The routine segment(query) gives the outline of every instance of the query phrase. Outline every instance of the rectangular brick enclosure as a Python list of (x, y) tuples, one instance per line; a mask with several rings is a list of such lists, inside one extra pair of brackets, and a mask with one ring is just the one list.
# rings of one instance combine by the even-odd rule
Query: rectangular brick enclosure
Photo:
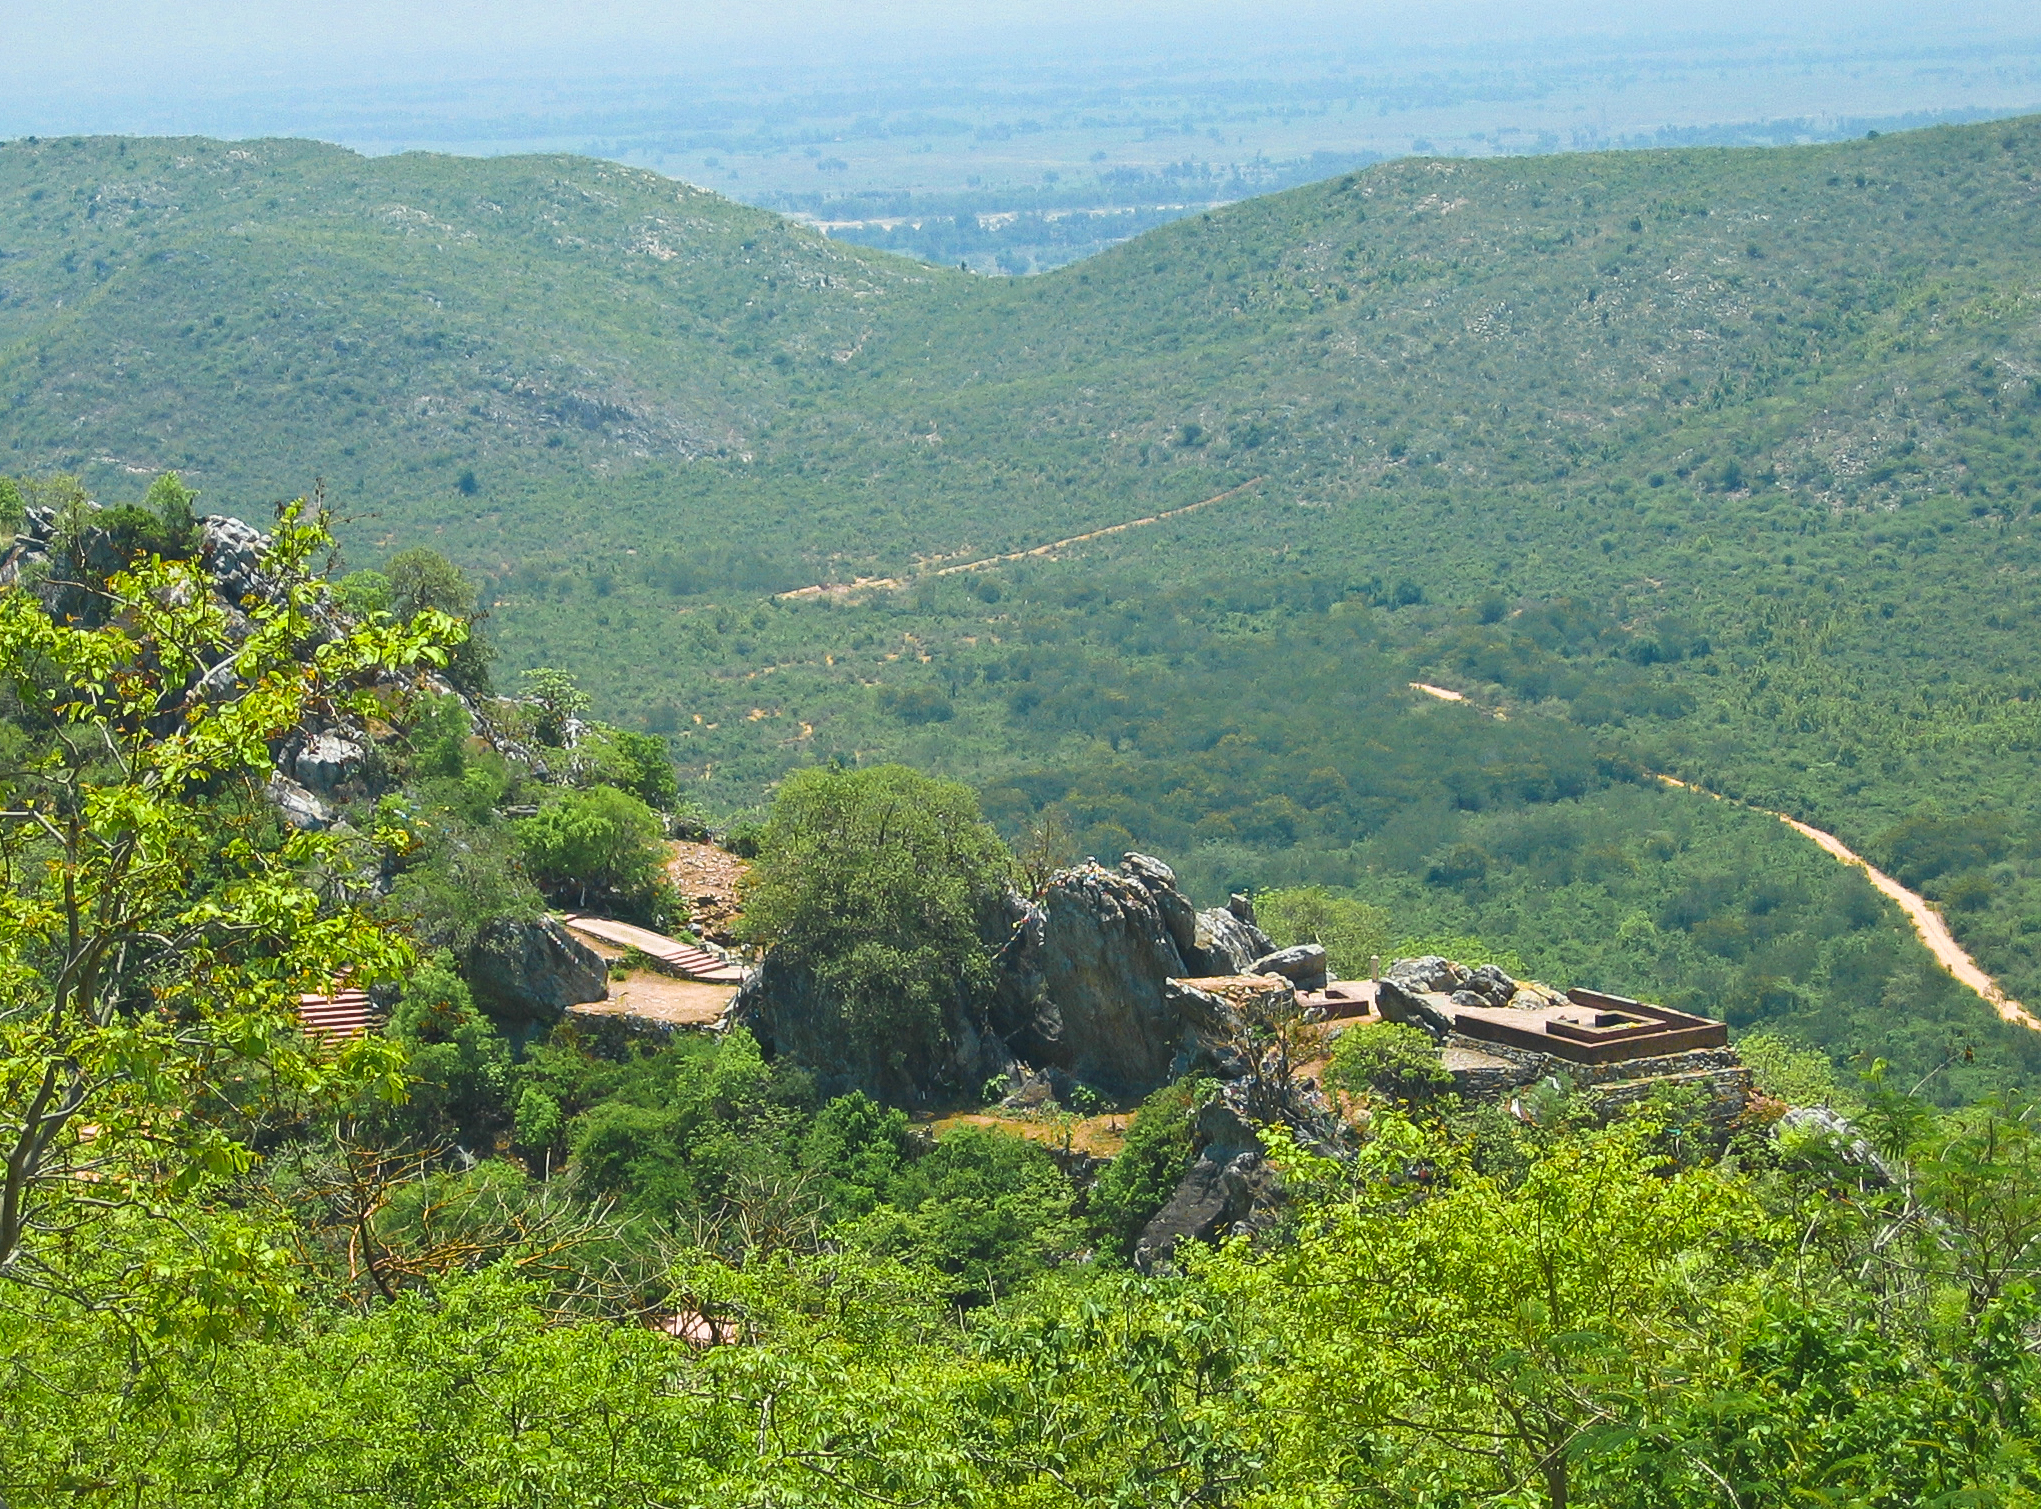
[(1514, 1007), (1495, 1008), (1452, 1005), (1454, 1029), (1466, 1037), (1520, 1047), (1582, 1064), (1603, 1064), (1725, 1046), (1729, 1038), (1725, 1023), (1577, 987), (1566, 992), (1566, 1003), (1528, 1010)]

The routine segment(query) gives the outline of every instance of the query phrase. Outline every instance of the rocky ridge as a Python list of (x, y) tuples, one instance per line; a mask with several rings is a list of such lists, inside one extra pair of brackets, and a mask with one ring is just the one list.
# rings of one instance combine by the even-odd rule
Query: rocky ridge
[[(530, 1038), (558, 1023), (568, 1006), (603, 1000), (607, 992), (605, 963), (549, 917), (499, 918), (482, 930), (460, 965), (478, 1000), (515, 1040)], [(383, 748), (394, 731), (332, 706), (318, 706), (271, 744), (274, 772), (263, 793), (284, 823), (303, 830), (343, 829), (342, 807), (381, 796), (396, 784)], [(91, 624), (101, 615), (100, 599), (69, 577), (103, 577), (124, 567), (126, 558), (114, 537), (91, 522), (102, 512), (89, 503), (85, 524), (68, 539), (57, 509), (30, 508), (0, 563), (0, 590), (20, 583), (39, 594), (52, 611)], [(276, 600), (282, 587), (264, 567), (270, 537), (238, 518), (209, 514), (194, 522), (188, 553), (226, 617), (228, 637), (238, 642), (253, 626), (248, 610), (255, 600)], [(381, 681), (386, 691), (458, 698), (475, 736), (543, 771), (527, 752), (504, 738), (473, 698), (430, 670)], [(196, 687), (207, 697), (232, 697), (239, 686), (231, 651), (197, 676)], [(316, 609), (305, 653), (344, 627), (338, 610)], [(377, 890), (387, 890), (393, 876), (382, 872), (366, 878)]]

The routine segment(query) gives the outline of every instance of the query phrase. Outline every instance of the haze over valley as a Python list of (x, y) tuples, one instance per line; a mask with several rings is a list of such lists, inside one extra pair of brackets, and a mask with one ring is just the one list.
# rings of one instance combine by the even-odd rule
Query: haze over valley
[(0, 83), (0, 1504), (817, 1505), (1611, 1505), (2032, 1503), (2041, 1207), (2041, 29), (2022, 7), (1699, 6), (1673, 21), (1616, 7), (840, 4), (274, 7), (221, 0), (10, 16)]

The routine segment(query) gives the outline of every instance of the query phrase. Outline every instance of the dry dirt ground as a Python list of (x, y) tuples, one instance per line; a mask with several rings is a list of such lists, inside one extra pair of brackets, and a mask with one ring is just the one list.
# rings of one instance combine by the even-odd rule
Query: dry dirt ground
[(1079, 1119), (1067, 1124), (1054, 1120), (978, 1113), (962, 1113), (918, 1120), (929, 1126), (938, 1137), (961, 1125), (985, 1127), (1044, 1144), (1052, 1148), (1063, 1148), (1067, 1128), (1070, 1149), (1103, 1158), (1115, 1157), (1124, 1147), (1126, 1130), (1134, 1114), (1130, 1111)]
[(640, 970), (610, 981), (608, 1000), (572, 1007), (574, 1014), (590, 1016), (627, 1016), (679, 1026), (705, 1027), (716, 1023), (736, 992), (736, 986), (681, 980), (660, 973)]
[(731, 930), (739, 914), (738, 883), (749, 867), (746, 861), (710, 844), (684, 841), (669, 842), (668, 872), (688, 907), (693, 929), (698, 936), (727, 947), (736, 942)]

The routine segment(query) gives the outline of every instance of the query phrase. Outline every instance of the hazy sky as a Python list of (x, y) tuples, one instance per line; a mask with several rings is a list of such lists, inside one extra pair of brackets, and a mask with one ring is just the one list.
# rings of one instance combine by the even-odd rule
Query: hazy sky
[(2034, 0), (1958, 0), (1934, 6), (1862, 0), (1834, 3), (1689, 0), (1676, 5), (1610, 0), (1392, 3), (1292, 0), (1276, 5), (1213, 0), (764, 0), (669, 3), (652, 0), (296, 0), (0, 0), (0, 82), (41, 98), (228, 87), (272, 87), (293, 78), (326, 86), (349, 79), (387, 83), (551, 71), (708, 71), (731, 65), (808, 64), (862, 58), (893, 67), (957, 56), (1082, 54), (1091, 50), (1203, 53), (1249, 40), (1300, 41), (1315, 35), (1347, 45), (1464, 47), (1474, 40), (1738, 33), (1790, 43), (1881, 33), (1919, 47), (2041, 32)]

